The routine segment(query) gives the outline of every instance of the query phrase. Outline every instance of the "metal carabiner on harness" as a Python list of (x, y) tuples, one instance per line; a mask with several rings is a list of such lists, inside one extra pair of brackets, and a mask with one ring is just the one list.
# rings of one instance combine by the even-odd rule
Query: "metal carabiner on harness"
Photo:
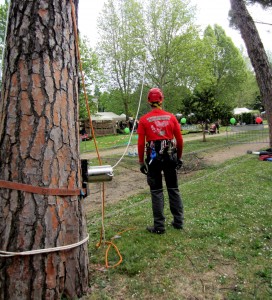
[(163, 154), (166, 147), (167, 147), (167, 143), (166, 140), (162, 140), (161, 143), (159, 154)]

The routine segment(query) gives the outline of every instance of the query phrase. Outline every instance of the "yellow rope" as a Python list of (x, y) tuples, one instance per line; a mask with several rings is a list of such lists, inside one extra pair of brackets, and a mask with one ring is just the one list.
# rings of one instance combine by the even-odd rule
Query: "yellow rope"
[[(86, 89), (85, 84), (80, 54), (79, 45), (79, 41), (77, 32), (76, 17), (74, 4), (72, 0), (70, 0), (72, 14), (72, 18), (74, 30), (76, 47), (76, 53), (78, 58), (83, 87), (86, 106), (88, 114), (92, 135), (94, 142), (97, 155), (99, 162), (100, 165), (102, 165), (101, 157), (100, 157), (96, 139), (91, 116)], [(117, 247), (112, 241), (108, 242), (109, 241), (104, 241), (104, 243), (108, 245), (108, 247), (106, 251), (106, 257), (105, 259), (107, 268), (114, 267), (118, 266), (122, 261), (122, 257)], [(100, 247), (102, 243), (104, 233), (104, 229), (105, 207), (105, 185), (103, 181), (102, 186), (102, 224), (100, 234), (100, 240), (96, 245), (96, 247)], [(110, 249), (111, 246), (113, 246), (118, 255), (120, 259), (115, 265), (111, 266), (109, 266), (108, 261), (108, 253)]]

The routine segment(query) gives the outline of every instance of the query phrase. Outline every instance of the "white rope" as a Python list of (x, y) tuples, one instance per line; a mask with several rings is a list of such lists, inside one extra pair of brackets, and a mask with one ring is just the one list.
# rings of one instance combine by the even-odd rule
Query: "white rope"
[(81, 241), (73, 244), (51, 248), (41, 249), (27, 251), (19, 252), (12, 252), (4, 251), (0, 250), (0, 257), (4, 257), (23, 256), (35, 255), (37, 254), (54, 252), (59, 251), (67, 250), (75, 248), (85, 243), (89, 240), (89, 235), (87, 235), (87, 237)]
[(143, 89), (145, 77), (145, 71), (146, 67), (147, 55), (145, 59), (143, 74), (142, 83), (142, 84), (140, 96), (137, 110), (136, 115), (131, 132), (129, 140), (123, 154), (119, 160), (117, 162), (112, 168), (114, 169), (121, 161), (125, 155), (127, 151), (129, 146), (130, 146), (131, 141), (134, 130), (135, 129), (136, 121), (138, 118), (138, 116), (142, 99)]

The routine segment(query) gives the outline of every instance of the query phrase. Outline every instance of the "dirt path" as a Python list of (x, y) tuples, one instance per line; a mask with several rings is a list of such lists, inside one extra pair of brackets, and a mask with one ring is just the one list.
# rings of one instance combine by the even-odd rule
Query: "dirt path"
[[(116, 203), (121, 200), (137, 194), (141, 192), (146, 192), (149, 196), (149, 191), (145, 176), (139, 172), (138, 159), (136, 155), (135, 157), (129, 157), (129, 168), (127, 164), (121, 162), (114, 170), (114, 175), (113, 180), (105, 183), (105, 203)], [(255, 144), (251, 143), (249, 144), (243, 144), (235, 145), (218, 150), (208, 154), (204, 154), (202, 161), (206, 164), (214, 164), (221, 163), (229, 159), (230, 159), (247, 154), (247, 150), (258, 151), (264, 148), (268, 148), (268, 144)], [(90, 192), (90, 196), (87, 197), (85, 201), (86, 205), (86, 211), (98, 210), (101, 206), (101, 183), (89, 183)], [(124, 152), (125, 148), (117, 148), (100, 152), (101, 159), (106, 158), (115, 154), (120, 154), (120, 157)], [(91, 159), (97, 157), (96, 153), (86, 153), (81, 155), (81, 159)], [(124, 160), (128, 159), (128, 155), (124, 155)], [(183, 174), (180, 174), (180, 181), (182, 179)], [(133, 150), (130, 147), (128, 152)], [(113, 166), (116, 162), (114, 160)]]

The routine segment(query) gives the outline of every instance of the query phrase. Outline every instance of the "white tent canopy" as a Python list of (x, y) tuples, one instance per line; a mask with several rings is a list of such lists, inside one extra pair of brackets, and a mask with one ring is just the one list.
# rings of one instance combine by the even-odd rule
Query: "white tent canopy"
[(243, 107), (244, 108), (235, 108), (233, 111), (234, 115), (238, 115), (244, 113), (248, 113), (252, 111), (247, 108)]
[(122, 115), (120, 115), (120, 116), (112, 112), (98, 112), (92, 116), (92, 120), (96, 121), (103, 120), (121, 121), (125, 121), (126, 119), (126, 117)]

